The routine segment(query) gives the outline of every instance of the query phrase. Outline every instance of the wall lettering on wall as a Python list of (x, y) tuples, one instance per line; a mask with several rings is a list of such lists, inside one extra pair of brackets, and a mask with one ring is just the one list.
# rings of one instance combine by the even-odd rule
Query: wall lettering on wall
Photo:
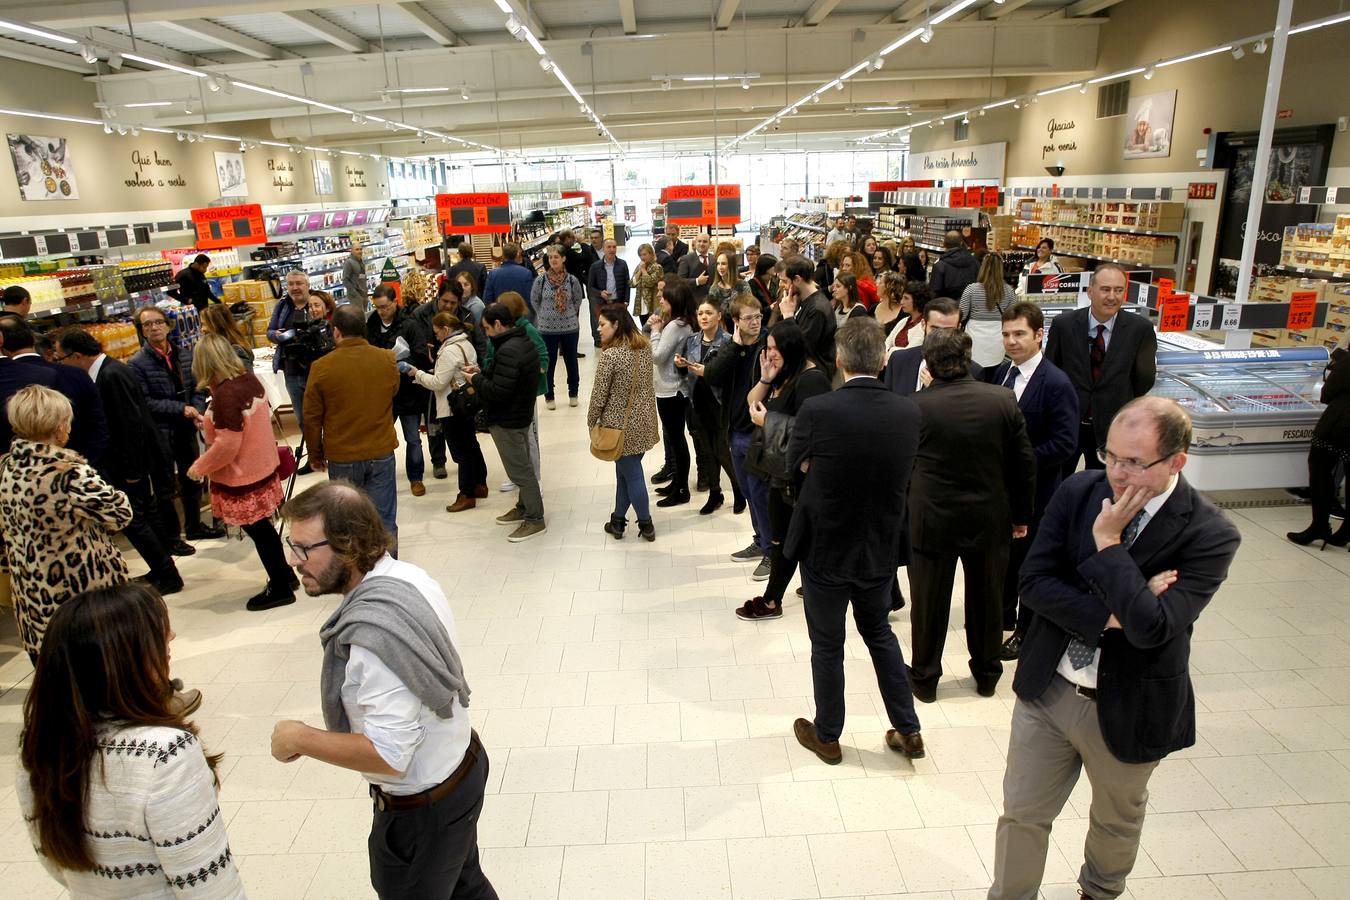
[(1004, 173), (1007, 142), (957, 149), (945, 149), (911, 153), (906, 164), (906, 176), (910, 178), (923, 177), (946, 181), (966, 179), (1003, 179)]
[(293, 175), (294, 169), (294, 163), (284, 158), (279, 159), (273, 158), (267, 160), (267, 169), (272, 175), (272, 184), (279, 192), (296, 187)]
[(135, 170), (132, 177), (124, 180), (125, 186), (132, 188), (151, 188), (158, 187), (187, 188), (187, 180), (180, 174), (175, 175), (163, 170), (174, 166), (172, 159), (166, 156), (161, 156), (157, 150), (153, 150), (148, 153), (143, 153), (139, 150), (134, 150), (130, 155), (130, 160)]
[(345, 171), (349, 188), (366, 188), (365, 173), (363, 169), (346, 166)]
[(1073, 120), (1063, 121), (1051, 117), (1047, 124), (1048, 141), (1042, 147), (1042, 159), (1053, 153), (1061, 153), (1074, 151), (1078, 149), (1075, 140), (1063, 141), (1057, 136), (1062, 133), (1072, 131), (1077, 127)]

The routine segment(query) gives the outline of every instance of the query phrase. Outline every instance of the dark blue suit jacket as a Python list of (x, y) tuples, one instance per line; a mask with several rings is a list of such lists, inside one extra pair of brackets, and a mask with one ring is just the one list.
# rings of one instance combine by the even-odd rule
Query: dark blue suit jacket
[(84, 456), (96, 468), (102, 469), (107, 445), (107, 424), (103, 406), (98, 390), (86, 372), (77, 368), (48, 362), (37, 355), (30, 355), (0, 363), (0, 452), (7, 452), (14, 435), (4, 408), (10, 398), (22, 388), (35, 384), (51, 388), (66, 396), (72, 403), (73, 417), (68, 447)]
[[(1097, 685), (1097, 712), (1105, 743), (1116, 757), (1126, 763), (1149, 763), (1195, 743), (1195, 698), (1188, 671), (1192, 626), (1223, 582), (1240, 543), (1240, 533), (1224, 514), (1180, 476), (1174, 492), (1129, 548), (1119, 544), (1097, 552), (1092, 526), (1111, 490), (1103, 471), (1093, 470), (1071, 475), (1054, 494), (1020, 574), (1020, 601), (1032, 614), (1021, 650), (1013, 688), (1021, 700), (1036, 701), (1057, 676), (1056, 669), (1072, 634), (1101, 649)], [(1147, 578), (1166, 570), (1178, 570), (1178, 581), (1158, 598), (1148, 589)], [(1103, 631), (1113, 613), (1123, 628)]]
[[(1043, 356), (1022, 394), (1019, 404), (1027, 424), (1027, 432), (1035, 453), (1037, 466), (1034, 511), (1038, 517), (1043, 514), (1054, 492), (1062, 481), (1062, 467), (1077, 451), (1080, 418), (1077, 394), (1070, 379), (1057, 367)], [(1006, 361), (988, 372), (990, 384), (1003, 385), (1012, 362)]]
[[(892, 353), (888, 360), (882, 376), (883, 383), (894, 392), (902, 396), (913, 396), (916, 392), (916, 385), (920, 367), (923, 362), (922, 346), (899, 349)], [(970, 376), (976, 380), (985, 380), (985, 370), (978, 363), (970, 361)]]
[[(614, 296), (610, 302), (618, 302), (627, 304), (630, 296), (630, 277), (628, 263), (620, 258), (616, 258), (614, 266), (616, 291)], [(587, 284), (590, 298), (599, 302), (601, 292), (606, 289), (606, 274), (605, 263), (603, 257), (591, 265), (588, 275)]]

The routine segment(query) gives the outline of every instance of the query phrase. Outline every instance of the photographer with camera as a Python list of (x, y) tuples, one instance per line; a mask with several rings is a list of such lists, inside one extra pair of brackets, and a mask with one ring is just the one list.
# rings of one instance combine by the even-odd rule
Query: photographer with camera
[(433, 367), (425, 337), (421, 336), (413, 315), (399, 307), (394, 289), (387, 285), (380, 285), (372, 292), (371, 300), (374, 310), (366, 321), (367, 338), (374, 347), (396, 351), (396, 342), (401, 338), (406, 348), (405, 355), (399, 359), (401, 376), (399, 389), (394, 401), (393, 414), (402, 431), (405, 448), (405, 473), (409, 480), (412, 496), (419, 497), (426, 494), (424, 483), (425, 462), (420, 431), (423, 419), (428, 413), (429, 392), (415, 381), (407, 370), (412, 366), (427, 369)]
[[(321, 353), (315, 353), (319, 348), (313, 339), (319, 336), (310, 331), (302, 332), (311, 319), (309, 314), (310, 286), (308, 274), (298, 268), (286, 273), (286, 295), (278, 301), (269, 323), (267, 338), (278, 346), (273, 361), (273, 371), (283, 371), (287, 391), (297, 422), (303, 424), (303, 404), (310, 365)], [(301, 473), (307, 473), (308, 465)]]

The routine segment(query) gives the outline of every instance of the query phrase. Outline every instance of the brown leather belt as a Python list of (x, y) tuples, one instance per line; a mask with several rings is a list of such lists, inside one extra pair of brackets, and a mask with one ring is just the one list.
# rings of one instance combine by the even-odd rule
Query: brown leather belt
[(440, 784), (419, 793), (408, 795), (389, 794), (373, 783), (368, 788), (377, 810), (402, 810), (418, 808), (431, 805), (440, 801), (453, 792), (468, 774), (475, 764), (483, 749), (476, 731), (471, 731), (471, 738), (460, 765)]

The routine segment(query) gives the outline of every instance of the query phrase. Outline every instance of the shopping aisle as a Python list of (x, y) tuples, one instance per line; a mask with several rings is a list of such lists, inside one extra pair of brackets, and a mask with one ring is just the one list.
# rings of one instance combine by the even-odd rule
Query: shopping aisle
[[(747, 624), (731, 613), (757, 590), (747, 566), (727, 559), (749, 536), (746, 515), (697, 516), (697, 505), (655, 510), (658, 540), (617, 542), (600, 532), (613, 498), (612, 471), (588, 455), (584, 416), (595, 355), (583, 361), (582, 406), (541, 412), (547, 535), (513, 546), (493, 520), (514, 498), (496, 491), (474, 511), (448, 516), (454, 481), (429, 481), (425, 498), (399, 493), (402, 556), (438, 576), (453, 605), (472, 693), (471, 717), (491, 755), (492, 773), (480, 834), (484, 864), (503, 899), (614, 898), (981, 897), (988, 884), (1012, 697), (1009, 672), (994, 699), (979, 699), (968, 681), (944, 681), (937, 704), (919, 708), (930, 755), (913, 765), (883, 746), (885, 728), (868, 659), (859, 641), (848, 645), (849, 708), (843, 766), (824, 767), (789, 736), (793, 717), (811, 714), (808, 644), (800, 603), (791, 596), (783, 620)], [(1296, 549), (1282, 533), (1306, 523), (1304, 507), (1234, 513), (1246, 540), (1230, 579), (1197, 627), (1193, 665), (1200, 706), (1198, 746), (1165, 759), (1154, 779), (1133, 897), (1343, 898), (1350, 839), (1350, 553)], [(208, 749), (225, 752), (220, 799), (250, 898), (371, 897), (366, 866), (370, 803), (361, 777), (310, 760), (283, 766), (268, 755), (274, 721), (295, 716), (318, 725), (319, 627), (337, 598), (309, 598), (266, 613), (247, 613), (242, 604), (263, 580), (250, 545), (231, 540), (200, 543), (198, 554), (179, 563), (189, 588), (172, 599), (174, 673), (206, 694), (198, 720)], [(59, 897), (59, 888), (36, 863), (14, 800), (14, 752), (29, 666), (22, 654), (1, 667), (0, 876), (9, 897)], [(1070, 898), (1086, 824), (1088, 792), (1084, 780), (1056, 826), (1045, 897)], [(947, 671), (965, 671), (959, 632), (948, 639)], [(490, 485), (503, 480), (489, 442)], [(901, 641), (908, 644), (907, 615), (895, 617)]]

